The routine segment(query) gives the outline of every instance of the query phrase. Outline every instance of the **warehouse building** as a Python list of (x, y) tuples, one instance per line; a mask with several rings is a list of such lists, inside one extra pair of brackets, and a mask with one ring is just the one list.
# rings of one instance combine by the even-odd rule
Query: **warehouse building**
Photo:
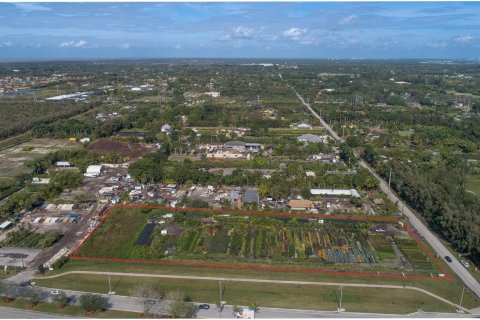
[(91, 165), (87, 167), (86, 172), (84, 175), (86, 177), (98, 177), (103, 174), (104, 168), (104, 166), (102, 165)]

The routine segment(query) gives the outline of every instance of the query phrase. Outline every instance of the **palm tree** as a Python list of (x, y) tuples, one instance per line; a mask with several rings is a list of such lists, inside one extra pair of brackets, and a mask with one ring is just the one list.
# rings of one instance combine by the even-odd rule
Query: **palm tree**
[(265, 183), (261, 183), (258, 189), (259, 194), (263, 197), (264, 197), (269, 194), (270, 190), (270, 186), (269, 185)]
[(251, 304), (250, 302), (249, 308), (254, 311), (254, 314), (260, 311), (258, 310), (260, 309), (258, 303), (254, 302), (252, 302)]

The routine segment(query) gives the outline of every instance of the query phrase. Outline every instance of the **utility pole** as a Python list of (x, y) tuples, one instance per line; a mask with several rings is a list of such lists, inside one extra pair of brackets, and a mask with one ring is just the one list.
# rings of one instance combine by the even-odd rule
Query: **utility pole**
[(111, 277), (109, 272), (108, 277), (109, 286), (109, 290), (108, 294), (111, 295), (115, 294), (116, 293), (112, 291), (111, 282)]
[(224, 308), (225, 302), (223, 300), (222, 284), (220, 280), (219, 283), (219, 305), (218, 303), (219, 318), (222, 318), (222, 313)]
[(388, 185), (390, 189), (391, 179), (392, 169), (390, 168), (389, 176)]
[(339, 308), (336, 310), (339, 312), (344, 312), (345, 310), (346, 309), (342, 308), (343, 290), (343, 286), (344, 285), (340, 286), (339, 291), (340, 289), (340, 295)]
[(464, 285), (462, 291), (460, 302), (459, 306), (460, 305), (461, 308), (462, 306), (463, 299), (464, 295), (465, 287)]
[(220, 297), (219, 301), (223, 301), (222, 285), (221, 281), (219, 281), (219, 299)]

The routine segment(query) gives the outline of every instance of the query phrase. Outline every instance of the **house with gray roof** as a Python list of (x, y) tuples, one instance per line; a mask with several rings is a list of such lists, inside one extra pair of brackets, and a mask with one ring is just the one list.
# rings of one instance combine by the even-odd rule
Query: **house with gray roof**
[(241, 141), (229, 141), (224, 144), (224, 148), (229, 149), (231, 149), (241, 151), (245, 150), (245, 147), (246, 143)]

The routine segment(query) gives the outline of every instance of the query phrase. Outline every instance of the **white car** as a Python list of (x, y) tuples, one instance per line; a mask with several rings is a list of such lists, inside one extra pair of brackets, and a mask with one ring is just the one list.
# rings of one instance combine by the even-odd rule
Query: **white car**
[(463, 259), (462, 258), (461, 263), (465, 268), (469, 268), (469, 264), (468, 261), (465, 260)]
[(63, 291), (59, 290), (55, 289), (57, 290), (53, 290), (49, 293), (52, 295), (57, 295), (61, 293)]

